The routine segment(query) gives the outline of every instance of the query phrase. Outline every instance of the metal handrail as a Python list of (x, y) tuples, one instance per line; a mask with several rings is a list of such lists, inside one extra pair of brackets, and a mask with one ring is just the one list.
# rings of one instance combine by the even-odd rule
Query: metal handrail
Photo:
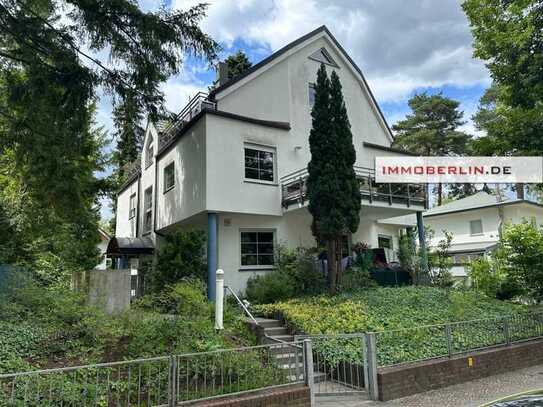
[(252, 320), (256, 325), (259, 325), (257, 321), (245, 305), (236, 294), (229, 286), (225, 285), (224, 288), (225, 290), (229, 290), (230, 292), (234, 297), (245, 312)]

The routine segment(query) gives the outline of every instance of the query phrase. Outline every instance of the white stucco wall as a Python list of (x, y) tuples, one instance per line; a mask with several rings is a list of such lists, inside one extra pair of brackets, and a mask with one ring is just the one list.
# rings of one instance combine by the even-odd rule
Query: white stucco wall
[[(494, 242), (499, 240), (498, 232), (499, 218), (497, 208), (489, 208), (442, 215), (429, 217), (424, 218), (425, 225), (429, 226), (435, 233), (434, 238), (431, 242), (431, 245), (436, 245), (438, 241), (444, 237), (443, 230), (444, 229), (453, 234), (453, 239), (452, 244), (480, 243), (481, 242)], [(483, 234), (479, 235), (470, 235), (470, 221), (480, 219), (482, 222)]]
[[(363, 141), (389, 146), (391, 141), (379, 118), (377, 111), (371, 104), (369, 94), (365, 91), (358, 75), (324, 33), (319, 38), (310, 40), (294, 48), (271, 63), (273, 67), (262, 73), (255, 73), (217, 95), (219, 109), (245, 115), (252, 115), (259, 118), (289, 122), (291, 126), (290, 134), (281, 141), (287, 158), (280, 169), (280, 176), (284, 175), (307, 166), (310, 156), (308, 136), (311, 128), (310, 106), (308, 96), (308, 84), (316, 82), (316, 74), (320, 64), (307, 57), (324, 46), (338, 65), (338, 69), (326, 66), (329, 74), (334, 70), (340, 77), (353, 135), (353, 140), (357, 153), (357, 166), (369, 166), (370, 160), (373, 168), (373, 157), (367, 158), (363, 145)], [(298, 146), (302, 148), (294, 150)]]
[(129, 215), (130, 197), (132, 194), (136, 194), (136, 203), (138, 199), (137, 192), (138, 194), (138, 180), (136, 179), (124, 190), (117, 196), (116, 223), (116, 230), (115, 232), (116, 236), (125, 237), (136, 237), (136, 217), (129, 219)]
[[(211, 115), (206, 115), (206, 209), (210, 211), (233, 212), (280, 216), (282, 212), (281, 203), (281, 193), (277, 175), (288, 160), (284, 147), (283, 141), (290, 136), (287, 131), (282, 130)], [(276, 172), (274, 183), (260, 183), (255, 180), (245, 180), (244, 159), (244, 148), (247, 142), (252, 147), (262, 146), (275, 148)]]
[[(157, 220), (157, 230), (191, 217), (205, 210), (206, 189), (206, 159), (205, 120), (201, 119), (186, 133), (181, 137), (174, 147), (160, 157), (158, 161)], [(174, 162), (175, 178), (175, 187), (164, 194), (164, 168)], [(209, 183), (213, 184), (213, 179), (209, 179)]]
[(107, 240), (101, 240), (97, 247), (100, 253), (101, 259), (100, 263), (94, 268), (100, 270), (104, 270), (107, 268), (106, 257), (105, 255), (109, 241)]
[(504, 217), (507, 222), (511, 223), (516, 224), (520, 223), (525, 220), (531, 222), (534, 218), (537, 225), (543, 225), (543, 208), (536, 206), (528, 204), (522, 203), (524, 204), (517, 204), (504, 207)]

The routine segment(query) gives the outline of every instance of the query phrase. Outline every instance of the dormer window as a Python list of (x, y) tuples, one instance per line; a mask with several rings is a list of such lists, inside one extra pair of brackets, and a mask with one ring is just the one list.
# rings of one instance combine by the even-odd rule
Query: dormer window
[(149, 136), (145, 152), (145, 169), (147, 169), (151, 164), (152, 166), (154, 156), (154, 152), (153, 137)]

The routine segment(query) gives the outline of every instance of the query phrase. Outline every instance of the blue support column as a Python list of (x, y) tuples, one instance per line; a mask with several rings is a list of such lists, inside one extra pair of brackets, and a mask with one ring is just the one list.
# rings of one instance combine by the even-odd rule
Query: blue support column
[(208, 288), (208, 299), (214, 302), (216, 294), (216, 271), (218, 266), (217, 261), (217, 213), (208, 213), (207, 242), (207, 254)]
[(429, 273), (428, 266), (428, 260), (426, 244), (425, 239), (425, 233), (423, 217), (423, 213), (419, 211), (416, 213), (419, 244), (422, 270), (424, 274), (421, 282), (426, 283), (428, 282)]

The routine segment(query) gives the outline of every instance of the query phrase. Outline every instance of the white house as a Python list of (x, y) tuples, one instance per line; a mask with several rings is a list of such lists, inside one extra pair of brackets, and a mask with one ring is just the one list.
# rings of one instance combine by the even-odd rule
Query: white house
[(119, 191), (117, 203), (116, 236), (110, 243), (109, 254), (123, 259), (160, 249), (161, 237), (177, 229), (199, 228), (207, 231), (208, 241), (207, 255), (211, 295), (214, 289), (214, 273), (217, 268), (224, 268), (226, 284), (239, 291), (243, 290), (248, 277), (274, 269), (274, 248), (279, 244), (294, 247), (317, 245), (310, 229), (311, 220), (305, 197), (306, 166), (311, 159), (308, 138), (311, 127), (310, 113), (314, 97), (313, 83), (320, 64), (325, 64), (329, 74), (334, 71), (339, 75), (350, 120), (357, 157), (355, 169), (360, 181), (362, 196), (361, 220), (357, 233), (345, 236), (346, 244), (362, 241), (373, 247), (397, 247), (398, 226), (378, 224), (377, 220), (408, 214), (421, 213), (426, 207), (426, 188), (421, 185), (400, 185), (378, 184), (373, 181), (375, 156), (401, 156), (407, 154), (391, 148), (392, 134), (360, 70), (326, 27), (322, 26), (287, 45), (229, 82), (219, 72), (219, 86), (208, 95), (199, 94), (182, 110), (174, 124), (164, 127), (148, 124), (141, 156), (128, 180)]
[[(434, 231), (434, 237), (429, 243), (431, 248), (436, 246), (444, 237), (444, 231), (452, 233), (452, 244), (449, 251), (453, 258), (453, 266), (451, 272), (455, 278), (464, 278), (468, 275), (466, 267), (473, 259), (483, 256), (494, 249), (498, 242), (500, 226), (509, 223), (516, 224), (525, 220), (534, 222), (538, 225), (543, 224), (543, 206), (525, 199), (512, 199), (504, 196), (500, 197), (481, 191), (471, 196), (451, 202), (447, 204), (435, 207), (423, 213), (424, 224)], [(416, 222), (415, 216), (410, 215), (381, 221), (385, 224), (399, 226), (414, 226)]]
[(96, 269), (103, 270), (107, 269), (109, 264), (109, 260), (106, 255), (108, 245), (111, 238), (108, 233), (101, 228), (98, 229), (100, 238), (100, 242), (98, 244), (98, 249), (100, 253), (100, 263), (94, 268)]

